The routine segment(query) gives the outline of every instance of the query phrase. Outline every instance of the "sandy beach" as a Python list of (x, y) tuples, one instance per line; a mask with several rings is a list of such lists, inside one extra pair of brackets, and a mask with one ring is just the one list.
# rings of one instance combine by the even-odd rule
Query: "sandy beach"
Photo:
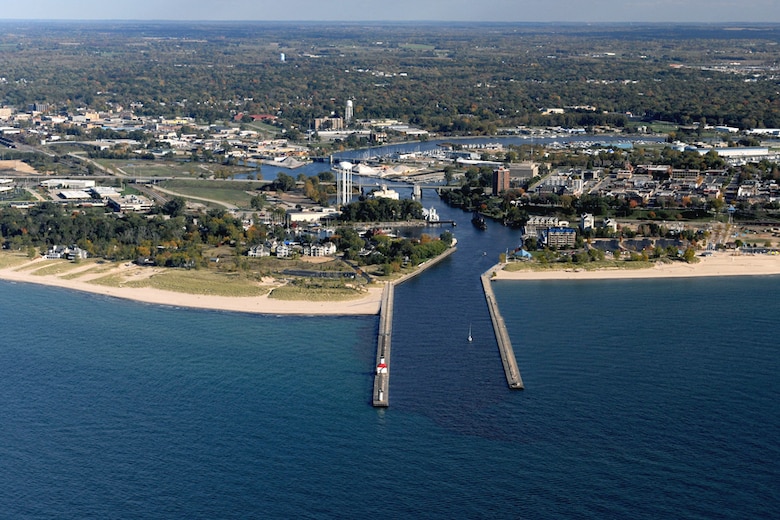
[(780, 275), (780, 256), (763, 254), (755, 255), (736, 255), (732, 253), (718, 252), (710, 256), (698, 257), (699, 262), (691, 264), (682, 262), (658, 263), (653, 267), (645, 269), (617, 269), (587, 270), (574, 267), (557, 270), (523, 270), (511, 272), (498, 267), (490, 271), (496, 273), (494, 280), (588, 280), (611, 279), (670, 278), (735, 276), (760, 275)]
[[(121, 298), (160, 305), (274, 315), (374, 315), (379, 313), (382, 293), (382, 286), (371, 287), (363, 298), (346, 301), (296, 301), (274, 299), (267, 296), (240, 297), (192, 294), (149, 288), (114, 287), (90, 283), (89, 273), (82, 277), (67, 279), (60, 275), (52, 274), (35, 274), (35, 264), (45, 265), (41, 258), (0, 268), (0, 280), (22, 283), (31, 283), (58, 287), (112, 297)], [(74, 273), (78, 269), (71, 269), (67, 274)], [(124, 268), (118, 265), (117, 269)]]

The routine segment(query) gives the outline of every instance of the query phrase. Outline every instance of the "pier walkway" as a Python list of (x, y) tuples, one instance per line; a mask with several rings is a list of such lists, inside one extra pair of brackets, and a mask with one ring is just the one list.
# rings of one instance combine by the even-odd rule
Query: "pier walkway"
[(387, 283), (384, 288), (381, 304), (377, 348), (376, 364), (373, 389), (373, 398), (372, 402), (374, 407), (385, 407), (389, 406), (389, 384), (390, 368), (389, 366), (390, 358), (394, 296), (394, 283)]
[(492, 268), (482, 275), (481, 279), (492, 322), (508, 385), (510, 389), (524, 389), (524, 385), (519, 371), (511, 342), (503, 318), (500, 313), (491, 284), (491, 275), (495, 271), (503, 267), (499, 265)]

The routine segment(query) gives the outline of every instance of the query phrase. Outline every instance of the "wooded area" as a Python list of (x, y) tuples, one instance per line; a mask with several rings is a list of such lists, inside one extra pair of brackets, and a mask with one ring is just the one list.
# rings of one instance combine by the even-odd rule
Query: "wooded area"
[[(523, 24), (360, 24), (164, 23), (124, 24), (32, 22), (3, 22), (0, 38), (0, 102), (20, 109), (34, 103), (49, 105), (58, 111), (72, 111), (81, 107), (98, 110), (121, 106), (143, 116), (186, 116), (216, 123), (241, 113), (279, 115), (278, 127), (293, 136), (310, 127), (314, 118), (343, 115), (346, 99), (353, 99), (355, 119), (393, 118), (445, 134), (493, 134), (501, 128), (523, 125), (583, 126), (606, 125), (621, 127), (640, 121), (666, 120), (680, 124), (703, 123), (741, 127), (780, 127), (780, 95), (777, 88), (777, 45), (780, 40), (780, 28), (765, 25), (738, 32), (724, 26), (701, 25), (563, 26)], [(543, 108), (566, 108), (566, 113), (543, 114)]]

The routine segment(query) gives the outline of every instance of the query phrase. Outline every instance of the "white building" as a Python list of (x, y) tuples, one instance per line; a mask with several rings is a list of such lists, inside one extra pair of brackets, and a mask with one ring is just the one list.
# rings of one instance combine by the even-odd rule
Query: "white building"
[(581, 219), (580, 226), (583, 231), (587, 231), (593, 229), (595, 225), (595, 220), (593, 214), (586, 213), (581, 215)]
[(347, 100), (346, 104), (344, 120), (345, 125), (349, 125), (353, 119), (354, 115), (353, 101), (351, 100)]
[(317, 209), (299, 210), (288, 210), (286, 213), (286, 224), (289, 226), (294, 224), (309, 223), (316, 223), (328, 218), (335, 218), (338, 212), (335, 208), (318, 208)]
[(71, 179), (49, 179), (41, 182), (40, 185), (45, 188), (50, 189), (60, 188), (69, 189), (86, 190), (95, 187), (95, 180)]
[(286, 258), (290, 257), (293, 251), (292, 247), (286, 244), (281, 244), (276, 247), (276, 256), (279, 258)]
[(335, 255), (337, 251), (336, 245), (332, 242), (328, 242), (321, 244), (313, 244), (309, 246), (304, 247), (303, 252), (305, 256), (319, 257), (330, 256)]
[(261, 257), (267, 257), (271, 256), (271, 252), (270, 248), (264, 245), (257, 245), (252, 247), (251, 247), (247, 253), (247, 256), (256, 258)]
[(126, 196), (114, 196), (107, 199), (110, 206), (116, 211), (129, 211), (142, 212), (149, 211), (154, 205), (154, 203), (146, 197), (133, 195)]
[(380, 189), (374, 191), (369, 194), (368, 197), (373, 199), (384, 198), (395, 200), (399, 200), (399, 194), (397, 191), (390, 189), (385, 185), (382, 185)]

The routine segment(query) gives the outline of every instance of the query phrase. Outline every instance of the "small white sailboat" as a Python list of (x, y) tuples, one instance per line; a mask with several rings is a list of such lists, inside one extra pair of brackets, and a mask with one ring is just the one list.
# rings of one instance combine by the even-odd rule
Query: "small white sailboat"
[(472, 342), (473, 340), (472, 333), (471, 324), (469, 325), (468, 342)]

